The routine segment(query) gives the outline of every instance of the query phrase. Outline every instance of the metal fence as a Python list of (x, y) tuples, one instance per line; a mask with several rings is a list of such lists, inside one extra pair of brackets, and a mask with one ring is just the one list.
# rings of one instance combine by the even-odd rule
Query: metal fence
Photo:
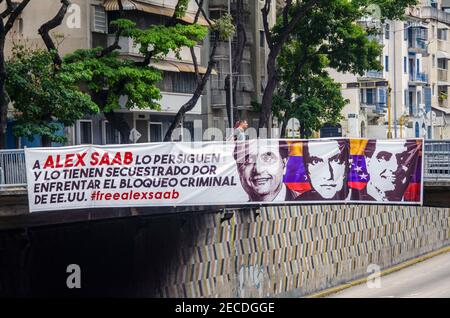
[(14, 150), (0, 150), (0, 189), (5, 187), (24, 186), (26, 185), (26, 176), (25, 157), (23, 149), (16, 149)]
[[(424, 165), (425, 169), (424, 174), (424, 179), (427, 181), (450, 181), (450, 140), (442, 140), (438, 141), (426, 141), (425, 146)], [(0, 150), (0, 189), (5, 188), (26, 186), (26, 176), (25, 157), (23, 149), (16, 149), (12, 150)]]
[(424, 176), (425, 180), (434, 181), (440, 181), (438, 180), (449, 181), (450, 179), (450, 140), (445, 140), (439, 141), (435, 140), (431, 141), (425, 141), (425, 152), (424, 159), (425, 157), (424, 168), (425, 166)]

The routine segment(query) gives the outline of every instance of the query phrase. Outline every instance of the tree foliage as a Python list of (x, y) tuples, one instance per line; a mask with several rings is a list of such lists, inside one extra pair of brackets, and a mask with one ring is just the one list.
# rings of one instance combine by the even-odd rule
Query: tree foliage
[[(373, 57), (380, 51), (377, 45), (367, 39), (367, 32), (356, 24), (359, 19), (375, 10), (379, 14), (378, 19), (382, 22), (386, 19), (402, 19), (406, 8), (417, 3), (417, 0), (315, 0), (283, 1), (284, 5), (278, 14), (276, 25), (270, 29), (269, 22), (270, 13), (273, 8), (270, 0), (265, 0), (262, 14), (267, 43), (270, 51), (267, 62), (267, 82), (261, 104), (260, 127), (267, 127), (272, 108), (274, 94), (277, 88), (286, 86), (287, 80), (291, 80), (289, 73), (280, 69), (278, 65), (280, 54), (286, 54), (297, 55), (300, 59), (292, 61), (290, 71), (297, 73), (304, 73), (304, 70), (300, 70), (292, 64), (303, 63), (303, 60), (327, 58), (326, 67), (331, 67), (343, 72), (362, 73), (370, 68), (377, 69)], [(284, 96), (286, 92), (278, 91), (278, 95)], [(302, 84), (298, 79), (293, 86)], [(294, 54), (288, 51), (293, 49), (297, 50)]]
[[(351, 1), (347, 0), (340, 0), (326, 1), (319, 1), (307, 14), (300, 18), (280, 52), (277, 58), (277, 77), (280, 84), (274, 99), (272, 113), (282, 117), (287, 115), (299, 119), (303, 132), (308, 133), (320, 129), (323, 124), (337, 124), (340, 118), (340, 112), (345, 105), (340, 89), (340, 85), (333, 82), (326, 69), (332, 68), (340, 72), (346, 72), (362, 75), (369, 70), (382, 70), (379, 58), (382, 52), (382, 46), (375, 41), (369, 39), (367, 30), (356, 22), (368, 14), (368, 7), (375, 4), (379, 6), (381, 14), (380, 19), (389, 18), (400, 18), (403, 14), (405, 7), (415, 1), (400, 1), (393, 7), (392, 1), (366, 0)], [(285, 17), (280, 16), (274, 29), (272, 39), (276, 42), (284, 27)], [(293, 6), (287, 14), (292, 15), (296, 13), (296, 6)], [(288, 117), (284, 122), (285, 127)]]
[[(162, 72), (149, 65), (150, 61), (162, 59), (172, 52), (179, 58), (181, 47), (193, 47), (207, 35), (209, 28), (196, 24), (177, 23), (177, 18), (184, 16), (189, 1), (180, 0), (170, 23), (163, 25), (152, 25), (145, 29), (139, 29), (132, 20), (119, 18), (109, 24), (117, 30), (115, 43), (106, 48), (80, 49), (61, 58), (56, 50), (52, 50), (53, 45), (51, 37), (47, 36), (46, 44), (48, 51), (41, 50), (31, 51), (21, 47), (17, 47), (12, 59), (8, 62), (8, 79), (7, 90), (12, 96), (17, 110), (15, 132), (19, 136), (26, 136), (30, 138), (35, 134), (42, 135), (45, 140), (62, 142), (66, 139), (58, 134), (60, 123), (71, 127), (75, 121), (93, 113), (103, 112), (113, 126), (120, 131), (123, 140), (128, 140), (129, 127), (124, 127), (123, 121), (115, 120), (113, 110), (120, 108), (161, 109), (158, 101), (162, 98), (157, 83), (162, 80)], [(143, 57), (139, 61), (123, 58), (119, 53), (118, 37), (131, 37)], [(41, 34), (46, 35), (51, 28), (59, 24), (66, 11), (65, 1), (56, 16), (45, 25), (52, 25)], [(118, 102), (124, 100), (124, 105)]]
[(65, 142), (67, 137), (56, 134), (61, 128), (60, 124), (71, 126), (86, 114), (93, 114), (99, 112), (96, 104), (92, 102), (90, 96), (80, 90), (78, 86), (78, 73), (60, 72), (54, 67), (54, 52), (49, 52), (45, 50), (32, 50), (22, 46), (14, 46), (11, 59), (6, 62), (6, 68), (8, 75), (6, 83), (6, 88), (16, 109), (14, 132), (16, 136), (26, 137), (31, 141), (35, 135), (40, 135), (48, 142)]

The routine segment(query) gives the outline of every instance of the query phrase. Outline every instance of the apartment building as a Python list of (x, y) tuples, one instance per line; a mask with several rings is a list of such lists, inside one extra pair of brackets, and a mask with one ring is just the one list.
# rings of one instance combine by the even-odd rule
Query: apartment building
[[(179, 108), (189, 100), (196, 87), (195, 69), (193, 65), (192, 56), (188, 48), (183, 48), (180, 53), (181, 61), (171, 52), (164, 61), (152, 61), (151, 65), (163, 72), (163, 80), (158, 84), (162, 92), (161, 111), (141, 109), (137, 110), (124, 108), (126, 95), (120, 100), (121, 108), (117, 110), (130, 127), (138, 132), (140, 136), (136, 143), (161, 141)], [(118, 17), (118, 0), (73, 0), (62, 24), (51, 32), (62, 55), (72, 52), (77, 49), (105, 46), (114, 41), (113, 29), (109, 23)], [(59, 1), (42, 0), (31, 1), (17, 21), (6, 42), (6, 53), (10, 52), (14, 43), (23, 42), (30, 46), (45, 47), (37, 31), (40, 26), (56, 14), (60, 6)], [(106, 144), (121, 143), (119, 131), (113, 129), (102, 114), (90, 116), (78, 121), (73, 127), (66, 127), (60, 132), (66, 134), (69, 138), (68, 144)], [(162, 24), (173, 15), (177, 0), (122, 0), (125, 17), (137, 23), (138, 27), (145, 28), (153, 24)], [(202, 136), (202, 110), (207, 107), (206, 91), (193, 110), (187, 114), (183, 123), (191, 138)], [(208, 38), (193, 49), (199, 65), (199, 73), (205, 73), (209, 55)], [(121, 37), (119, 43), (121, 48), (119, 53), (125, 58), (136, 59), (141, 58), (137, 47), (130, 38)], [(8, 129), (8, 146), (12, 148), (41, 145), (39, 136), (32, 142), (22, 138), (18, 140), (11, 134), (13, 122), (11, 118)], [(189, 4), (186, 15), (181, 19), (188, 23), (193, 22), (197, 8), (196, 2), (192, 0)], [(207, 26), (207, 21), (201, 16), (197, 22)], [(189, 136), (182, 136), (187, 140)]]
[[(450, 108), (448, 108), (448, 61), (450, 57), (450, 49), (447, 36), (450, 25), (450, 1), (420, 1), (420, 5), (407, 9), (404, 21), (386, 21), (380, 28), (379, 34), (372, 37), (384, 47), (380, 60), (383, 66), (383, 71), (370, 71), (362, 76), (343, 74), (330, 70), (330, 74), (342, 85), (343, 96), (351, 101), (342, 111), (343, 118), (339, 127), (327, 127), (322, 135), (334, 135), (354, 137), (387, 138), (390, 131), (393, 138), (420, 137), (431, 139), (447, 139), (450, 131)], [(359, 22), (363, 25), (374, 24), (374, 20), (369, 18)], [(390, 117), (388, 105), (388, 90), (391, 98)]]
[[(243, 0), (244, 16), (244, 26), (246, 33), (246, 42), (239, 72), (233, 74), (233, 81), (237, 82), (236, 102), (235, 106), (238, 112), (238, 117), (247, 120), (251, 128), (257, 128), (259, 121), (259, 113), (255, 113), (252, 102), (261, 102), (266, 80), (267, 69), (266, 71), (267, 58), (269, 51), (265, 38), (261, 11), (265, 1), (257, 0)], [(218, 44), (216, 57), (217, 63), (217, 74), (212, 76), (210, 83), (210, 93), (208, 106), (205, 110), (205, 126), (217, 128), (224, 132), (229, 126), (227, 117), (226, 104), (227, 93), (225, 90), (225, 79), (230, 73), (230, 58), (228, 41), (223, 41)], [(209, 13), (211, 18), (218, 18), (228, 12), (228, 0), (209, 0)], [(230, 9), (232, 16), (236, 16), (237, 4), (237, 0), (231, 0), (231, 5)], [(276, 10), (272, 10), (271, 14), (269, 18), (269, 26), (274, 25), (276, 18)], [(237, 44), (236, 34), (231, 42), (233, 52)], [(277, 2), (272, 0), (272, 8), (276, 8)], [(275, 126), (278, 124), (274, 121)]]

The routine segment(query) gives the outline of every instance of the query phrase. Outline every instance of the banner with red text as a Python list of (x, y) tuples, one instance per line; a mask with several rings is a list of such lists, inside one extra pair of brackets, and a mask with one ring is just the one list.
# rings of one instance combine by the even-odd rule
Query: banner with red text
[(89, 145), (55, 148), (29, 148), (25, 150), (30, 211), (40, 211), (108, 207), (182, 206), (210, 205), (241, 205), (281, 203), (352, 203), (422, 204), (423, 194), (423, 180), (422, 139), (400, 140), (340, 139), (297, 140), (259, 139), (237, 142), (200, 142), (188, 143), (178, 142), (99, 146)]

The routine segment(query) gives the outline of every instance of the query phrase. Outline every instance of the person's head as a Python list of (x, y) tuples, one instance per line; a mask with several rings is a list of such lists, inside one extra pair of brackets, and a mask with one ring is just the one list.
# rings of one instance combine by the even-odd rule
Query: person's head
[(370, 177), (368, 186), (374, 187), (385, 196), (388, 201), (396, 201), (401, 200), (409, 182), (414, 162), (413, 158), (414, 152), (417, 147), (415, 142), (404, 142), (400, 143), (383, 141), (369, 140), (365, 148), (365, 154), (367, 170)]
[(273, 201), (282, 188), (283, 184), (283, 177), (288, 155), (288, 144), (284, 141), (247, 141), (235, 144), (234, 157), (236, 161), (241, 183), (244, 189), (247, 193), (252, 201)]
[(244, 130), (246, 130), (248, 128), (248, 124), (246, 120), (238, 120), (235, 124), (235, 128), (240, 128)]
[(346, 182), (348, 170), (348, 161), (349, 151), (346, 140), (331, 140), (327, 141), (308, 141), (303, 143), (303, 155), (304, 165), (312, 187), (323, 199), (346, 199), (342, 197), (347, 191)]

